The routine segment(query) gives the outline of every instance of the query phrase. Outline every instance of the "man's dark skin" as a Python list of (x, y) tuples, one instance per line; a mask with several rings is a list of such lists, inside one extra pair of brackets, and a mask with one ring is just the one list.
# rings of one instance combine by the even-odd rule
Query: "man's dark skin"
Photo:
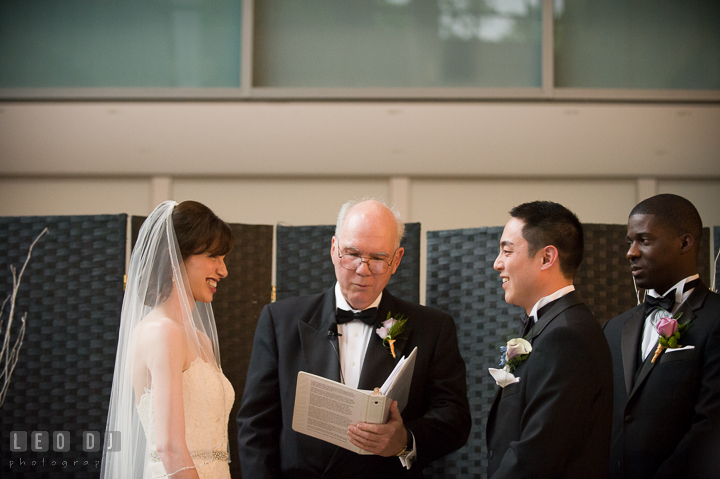
[(626, 257), (630, 260), (632, 274), (638, 287), (645, 289), (655, 289), (658, 293), (663, 294), (670, 288), (684, 278), (697, 274), (698, 242), (689, 234), (678, 235), (673, 229), (663, 224), (653, 214), (638, 214), (629, 217), (628, 224), (627, 240), (629, 247)]

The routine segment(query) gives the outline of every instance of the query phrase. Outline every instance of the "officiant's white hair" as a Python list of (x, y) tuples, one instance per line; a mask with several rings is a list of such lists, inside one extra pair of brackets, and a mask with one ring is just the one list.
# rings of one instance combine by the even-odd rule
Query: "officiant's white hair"
[(396, 224), (396, 241), (395, 247), (398, 248), (404, 235), (405, 229), (405, 224), (401, 218), (400, 213), (392, 206), (388, 206), (384, 201), (373, 198), (366, 198), (360, 199), (350, 200), (343, 204), (338, 214), (335, 232), (335, 236), (339, 237), (343, 225), (348, 212), (352, 207), (358, 204), (371, 201), (378, 203), (389, 210), (393, 214)]

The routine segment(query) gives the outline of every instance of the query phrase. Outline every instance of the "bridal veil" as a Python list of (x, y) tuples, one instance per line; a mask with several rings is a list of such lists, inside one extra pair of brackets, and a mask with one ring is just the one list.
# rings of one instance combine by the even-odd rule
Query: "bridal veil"
[[(173, 222), (173, 211), (177, 203), (168, 200), (158, 206), (143, 223), (131, 257), (122, 309), (118, 344), (106, 431), (120, 431), (120, 449), (109, 451), (104, 447), (101, 478), (142, 478), (147, 472), (151, 461), (158, 461), (157, 453), (152, 456), (137, 406), (143, 393), (148, 394), (153, 390), (153, 380), (149, 366), (150, 354), (142, 352), (137, 346), (138, 325), (155, 309), (173, 303), (173, 320), (182, 325), (188, 353), (219, 371), (220, 365), (217, 335), (212, 309), (209, 303), (195, 302), (190, 287)], [(209, 443), (198, 447), (203, 451), (212, 451), (217, 445)], [(194, 416), (193, 421), (213, 420)], [(166, 471), (170, 478), (176, 471)]]

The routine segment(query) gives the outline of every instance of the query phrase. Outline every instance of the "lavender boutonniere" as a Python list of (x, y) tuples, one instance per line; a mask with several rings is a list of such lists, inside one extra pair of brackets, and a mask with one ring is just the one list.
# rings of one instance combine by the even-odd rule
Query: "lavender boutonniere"
[(392, 316), (391, 312), (388, 312), (386, 320), (382, 322), (382, 327), (375, 329), (378, 336), (382, 339), (385, 346), (390, 348), (393, 358), (397, 358), (394, 347), (394, 343), (405, 330), (405, 324), (408, 319), (402, 315)]

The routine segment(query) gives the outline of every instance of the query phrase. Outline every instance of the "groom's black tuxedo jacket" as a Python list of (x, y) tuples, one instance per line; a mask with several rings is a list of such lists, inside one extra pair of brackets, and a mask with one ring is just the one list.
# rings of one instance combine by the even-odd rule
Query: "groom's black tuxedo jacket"
[(678, 310), (680, 323), (690, 322), (678, 343), (682, 346), (694, 345), (694, 349), (671, 352), (665, 351), (652, 363), (653, 352), (639, 365), (639, 349), (644, 323), (644, 306), (640, 305), (607, 322), (603, 329), (611, 349), (614, 375), (614, 406), (611, 449), (611, 476), (617, 478), (637, 479), (650, 478), (720, 478), (720, 296), (711, 292), (701, 282)]
[(549, 304), (527, 336), (533, 348), (528, 358), (518, 366), (513, 374), (521, 380), (497, 391), (487, 422), (488, 476), (493, 479), (506, 478), (606, 478), (608, 474), (608, 460), (612, 405), (612, 385), (610, 353), (600, 326), (574, 291)]
[[(418, 347), (417, 356), (408, 403), (402, 413), (404, 424), (414, 434), (418, 460), (409, 471), (403, 468), (398, 458), (356, 454), (328, 443), (293, 431), (291, 427), (298, 371), (304, 371), (340, 382), (339, 359), (327, 334), (331, 324), (336, 323), (334, 287), (323, 294), (287, 299), (265, 306), (259, 319), (249, 366), (246, 385), (237, 419), (241, 468), (244, 479), (277, 478), (360, 478), (421, 477), (422, 467), (429, 462), (463, 446), (469, 434), (471, 422), (466, 390), (465, 366), (459, 352), (454, 321), (449, 315), (433, 309), (398, 299), (385, 290), (378, 310), (378, 322), (385, 319), (388, 313), (408, 317), (405, 332), (395, 345), (398, 359)], [(374, 331), (367, 348), (358, 388), (371, 389), (381, 386), (397, 362)]]

